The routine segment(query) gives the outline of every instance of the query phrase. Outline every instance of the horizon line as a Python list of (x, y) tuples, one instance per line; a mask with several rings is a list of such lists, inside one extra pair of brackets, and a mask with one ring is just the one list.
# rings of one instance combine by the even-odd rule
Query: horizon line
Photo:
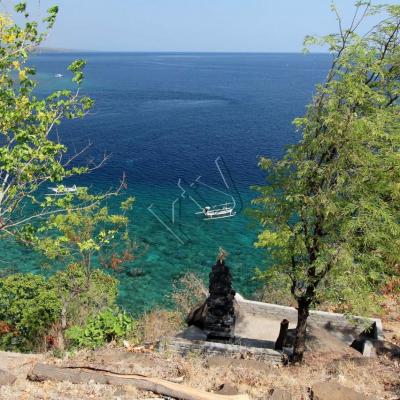
[(211, 50), (207, 51), (191, 50), (101, 50), (79, 49), (72, 49), (45, 47), (40, 47), (35, 50), (35, 52), (50, 53), (81, 53), (85, 52), (90, 53), (115, 53), (138, 54), (150, 54), (154, 53), (161, 54), (302, 54), (306, 55), (311, 54), (320, 54), (329, 55), (330, 53), (326, 51), (311, 51), (307, 53), (300, 51), (243, 51), (239, 50), (235, 51), (227, 51)]

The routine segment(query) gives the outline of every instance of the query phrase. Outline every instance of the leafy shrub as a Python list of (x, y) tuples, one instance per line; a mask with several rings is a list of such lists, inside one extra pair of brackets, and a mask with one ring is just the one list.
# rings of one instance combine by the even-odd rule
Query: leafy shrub
[[(0, 348), (5, 350), (26, 352), (33, 351), (43, 351), (52, 346), (65, 350), (64, 332), (67, 328), (80, 330), (79, 326), (85, 326), (94, 315), (104, 312), (101, 326), (105, 328), (104, 337), (115, 332), (115, 337), (119, 336), (126, 323), (126, 319), (122, 319), (120, 325), (114, 322), (114, 326), (108, 321), (106, 310), (115, 307), (118, 281), (102, 271), (95, 269), (91, 271), (89, 278), (82, 267), (78, 265), (72, 265), (64, 270), (58, 271), (48, 279), (40, 275), (19, 273), (0, 278)], [(71, 326), (77, 324), (77, 328)]]
[(36, 349), (45, 347), (45, 337), (47, 332), (59, 317), (61, 306), (59, 298), (55, 290), (44, 277), (30, 273), (26, 274), (19, 273), (0, 279), (0, 348), (12, 351), (18, 350), (23, 351), (31, 351)]
[(117, 287), (118, 281), (108, 274), (98, 269), (91, 269), (89, 276), (83, 266), (78, 264), (72, 264), (65, 269), (59, 271), (48, 279), (57, 292), (65, 309), (68, 326), (72, 323), (78, 325), (84, 325), (87, 321), (89, 317), (107, 309), (115, 306), (118, 291)]
[(69, 339), (71, 346), (77, 348), (85, 347), (94, 349), (106, 343), (124, 338), (133, 332), (137, 326), (137, 322), (130, 316), (126, 313), (122, 312), (118, 309), (108, 309), (90, 318), (85, 326), (81, 327), (77, 326), (73, 326), (66, 331), (66, 338)]

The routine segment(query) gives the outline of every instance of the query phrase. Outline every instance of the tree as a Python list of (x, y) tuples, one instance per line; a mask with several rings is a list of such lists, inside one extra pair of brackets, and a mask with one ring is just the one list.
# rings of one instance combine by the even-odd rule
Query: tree
[[(83, 117), (89, 110), (94, 102), (89, 97), (80, 95), (80, 86), (83, 80), (83, 69), (86, 63), (82, 60), (76, 60), (68, 67), (73, 75), (72, 81), (76, 84), (76, 90), (63, 90), (57, 91), (44, 98), (37, 98), (33, 92), (36, 85), (34, 79), (35, 69), (27, 64), (30, 53), (43, 42), (47, 33), (53, 26), (58, 11), (58, 7), (51, 7), (47, 13), (47, 17), (43, 19), (44, 31), (40, 32), (41, 23), (31, 21), (26, 2), (15, 5), (15, 12), (22, 15), (23, 24), (19, 25), (15, 23), (7, 16), (0, 14), (0, 187), (0, 235), (18, 235), (19, 230), (27, 223), (31, 223), (52, 214), (65, 211), (56, 197), (43, 203), (38, 194), (40, 187), (49, 182), (60, 182), (65, 178), (86, 173), (102, 164), (105, 159), (95, 166), (76, 166), (76, 161), (86, 148), (69, 156), (67, 147), (59, 141), (53, 129), (65, 119), (73, 119)], [(79, 207), (76, 203), (73, 207)]]
[[(107, 160), (106, 156), (96, 164), (79, 166), (80, 157), (90, 145), (73, 154), (59, 139), (54, 129), (64, 120), (84, 117), (93, 105), (93, 100), (80, 94), (85, 61), (77, 59), (68, 68), (72, 73), (75, 90), (59, 90), (43, 98), (36, 97), (34, 91), (36, 84), (34, 80), (35, 69), (28, 64), (29, 56), (43, 41), (55, 22), (58, 11), (58, 7), (51, 7), (42, 22), (31, 21), (26, 2), (21, 2), (14, 7), (22, 24), (16, 24), (8, 16), (0, 14), (0, 238), (12, 237), (45, 252), (52, 259), (63, 257), (68, 266), (65, 271), (60, 271), (47, 281), (32, 280), (37, 283), (36, 293), (56, 293), (59, 306), (58, 318), (51, 322), (57, 324), (61, 319), (61, 347), (63, 347), (63, 333), (67, 326), (67, 316), (83, 314), (87, 317), (91, 311), (99, 311), (115, 304), (117, 281), (111, 277), (92, 268), (92, 257), (109, 244), (123, 227), (126, 234), (127, 218), (123, 215), (112, 215), (104, 205), (104, 200), (119, 193), (124, 186), (124, 179), (116, 190), (96, 195), (89, 194), (87, 188), (79, 187), (76, 192), (60, 196), (43, 195), (43, 185), (53, 182), (61, 192), (66, 188), (62, 185), (64, 179), (89, 172), (101, 166)], [(20, 274), (15, 277), (15, 287), (25, 291), (25, 276)], [(9, 318), (7, 327), (13, 327), (15, 334), (18, 324)], [(132, 200), (128, 199), (123, 205), (125, 211), (130, 208)], [(12, 304), (23, 304), (16, 299)]]
[[(302, 361), (305, 348), (306, 328), (310, 309), (327, 296), (343, 302), (351, 300), (353, 306), (366, 301), (370, 294), (376, 292), (387, 276), (393, 274), (400, 261), (400, 229), (399, 225), (400, 187), (400, 161), (399, 157), (400, 139), (399, 103), (400, 87), (400, 48), (399, 43), (400, 5), (373, 6), (369, 1), (358, 1), (351, 26), (345, 30), (339, 13), (333, 5), (339, 24), (339, 33), (320, 38), (306, 37), (306, 45), (320, 44), (328, 47), (334, 58), (325, 83), (317, 86), (315, 95), (304, 117), (293, 121), (302, 135), (300, 142), (290, 147), (282, 159), (276, 162), (264, 158), (260, 159), (260, 167), (267, 172), (267, 185), (256, 188), (260, 195), (254, 202), (257, 206), (256, 213), (263, 227), (256, 246), (269, 249), (275, 263), (262, 277), (269, 279), (277, 279), (286, 282), (297, 303), (298, 315), (293, 361)], [(382, 19), (363, 35), (357, 33), (370, 15), (384, 15)]]
[[(102, 203), (103, 197), (89, 194), (86, 189), (80, 188), (76, 194), (63, 196), (62, 203), (66, 211), (63, 213), (51, 215), (36, 231), (32, 226), (25, 230), (25, 241), (33, 243), (36, 249), (40, 250), (50, 259), (61, 259), (68, 264), (78, 264), (82, 266), (88, 280), (93, 266), (93, 258), (110, 247), (113, 241), (118, 241), (120, 245), (127, 242), (127, 246), (131, 244), (129, 239), (128, 228), (129, 220), (126, 213), (132, 209), (134, 198), (130, 197), (121, 203), (119, 213), (110, 213), (109, 208)], [(90, 204), (86, 207), (74, 209), (72, 203), (76, 202)], [(50, 196), (45, 199), (53, 200)]]
[[(75, 324), (79, 322), (83, 323), (93, 314), (113, 305), (117, 294), (117, 280), (98, 270), (100, 255), (117, 240), (122, 250), (127, 255), (127, 246), (131, 245), (128, 233), (128, 220), (126, 213), (131, 210), (134, 199), (129, 198), (121, 203), (121, 214), (111, 214), (108, 208), (101, 203), (102, 197), (88, 194), (87, 190), (80, 188), (77, 194), (64, 196), (63, 199), (66, 212), (52, 215), (35, 231), (31, 226), (27, 233), (25, 229), (24, 241), (33, 244), (36, 249), (42, 252), (51, 260), (59, 259), (68, 265), (66, 271), (56, 273), (50, 280), (58, 293), (61, 304), (60, 326), (58, 332), (58, 347), (63, 350), (65, 346), (64, 334), (68, 326), (68, 319), (73, 319)], [(67, 204), (72, 201), (76, 201), (77, 197), (79, 202), (89, 203), (91, 206), (75, 209)]]
[(89, 279), (83, 266), (79, 264), (71, 264), (66, 268), (59, 271), (50, 277), (48, 281), (52, 289), (56, 293), (60, 305), (58, 311), (57, 318), (53, 327), (54, 346), (60, 350), (64, 350), (66, 346), (65, 339), (65, 334), (67, 330), (73, 326), (77, 328), (86, 324), (89, 319), (101, 312), (110, 308), (116, 308), (117, 289), (118, 281), (114, 278), (99, 269), (94, 269), (90, 271)]

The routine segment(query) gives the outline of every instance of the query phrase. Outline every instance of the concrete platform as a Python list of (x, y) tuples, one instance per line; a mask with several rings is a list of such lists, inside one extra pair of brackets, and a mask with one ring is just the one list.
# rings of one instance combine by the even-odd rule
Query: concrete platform
[[(244, 358), (254, 358), (272, 364), (285, 363), (292, 352), (291, 348), (286, 348), (282, 351), (275, 351), (274, 346), (279, 334), (281, 321), (286, 318), (289, 322), (289, 330), (293, 334), (297, 321), (297, 312), (295, 308), (247, 300), (237, 294), (235, 298), (235, 305), (236, 321), (233, 341), (228, 342), (216, 341), (207, 341), (207, 335), (202, 330), (193, 326), (188, 328), (175, 337), (164, 341), (162, 346), (177, 351), (184, 355), (192, 351), (210, 355), (220, 354)], [(382, 325), (379, 319), (355, 317), (351, 319), (341, 314), (316, 311), (312, 311), (308, 320), (307, 337), (306, 345), (308, 350), (323, 352), (334, 352), (340, 354), (349, 354), (355, 357), (363, 357), (360, 353), (349, 346), (366, 329), (372, 326), (371, 336), (375, 339), (382, 339)]]
[[(308, 319), (307, 340), (307, 349), (315, 351), (327, 351), (348, 352), (349, 347), (356, 338), (369, 327), (373, 327), (371, 334), (374, 339), (383, 339), (383, 333), (381, 320), (373, 318), (365, 318), (357, 316), (350, 318), (342, 314), (319, 311), (312, 310)], [(237, 322), (235, 328), (235, 337), (270, 341), (274, 344), (279, 334), (280, 326), (280, 322), (284, 319), (289, 320), (289, 330), (294, 330), (297, 323), (297, 310), (292, 307), (288, 307), (279, 305), (248, 300), (237, 294), (235, 298), (235, 310), (237, 314)]]

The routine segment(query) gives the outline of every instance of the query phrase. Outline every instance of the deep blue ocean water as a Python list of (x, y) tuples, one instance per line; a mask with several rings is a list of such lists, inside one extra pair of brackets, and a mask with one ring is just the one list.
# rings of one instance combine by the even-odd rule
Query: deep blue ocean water
[[(113, 155), (106, 165), (89, 176), (73, 180), (78, 185), (90, 185), (95, 189), (103, 190), (116, 185), (125, 172), (128, 184), (127, 194), (135, 196), (136, 200), (131, 216), (131, 234), (145, 251), (127, 268), (141, 268), (145, 274), (136, 278), (123, 273), (116, 274), (120, 281), (120, 303), (133, 312), (168, 303), (172, 283), (189, 269), (207, 277), (220, 245), (229, 252), (228, 263), (232, 270), (235, 288), (246, 296), (252, 296), (258, 284), (253, 279), (255, 267), (268, 268), (268, 255), (253, 247), (258, 227), (244, 213), (254, 195), (249, 186), (263, 182), (263, 175), (257, 167), (257, 158), (261, 155), (276, 158), (281, 157), (286, 146), (297, 141), (299, 137), (292, 125), (293, 118), (304, 115), (306, 106), (311, 100), (315, 84), (324, 79), (329, 63), (329, 55), (275, 54), (180, 54), (98, 53), (74, 54), (37, 54), (31, 61), (38, 69), (39, 95), (70, 86), (70, 76), (65, 68), (76, 58), (87, 59), (86, 78), (81, 91), (95, 99), (95, 107), (85, 119), (63, 123), (58, 129), (63, 140), (77, 148), (92, 140), (93, 146), (86, 157), (100, 158), (104, 151)], [(233, 195), (238, 205), (236, 217), (207, 222), (195, 214), (196, 206), (191, 200), (182, 201), (180, 224), (168, 224), (169, 228), (182, 240), (183, 244), (147, 209), (153, 203), (152, 210), (166, 223), (171, 216), (171, 203), (181, 194), (177, 184), (180, 177), (187, 186), (199, 176), (207, 184)], [(18, 270), (40, 272), (45, 262), (39, 257), (32, 256), (29, 250), (17, 247), (7, 247), (7, 258)], [(195, 193), (200, 200), (213, 204), (231, 200), (217, 191), (204, 188)], [(226, 189), (215, 164), (217, 157), (223, 158), (224, 176), (230, 189)], [(63, 74), (57, 79), (54, 74)]]

